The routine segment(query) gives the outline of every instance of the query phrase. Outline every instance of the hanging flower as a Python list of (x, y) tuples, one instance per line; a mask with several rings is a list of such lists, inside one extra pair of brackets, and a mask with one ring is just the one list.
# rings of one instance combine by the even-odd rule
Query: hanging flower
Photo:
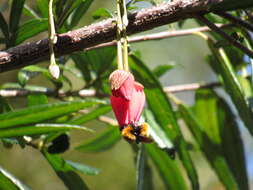
[(144, 142), (149, 142), (152, 140), (147, 136), (149, 136), (148, 129), (148, 125), (146, 124), (139, 125), (139, 121), (145, 104), (145, 99), (144, 88), (141, 84), (134, 81), (133, 75), (129, 72), (121, 70), (116, 70), (111, 74), (109, 79), (111, 84), (112, 94), (110, 98), (111, 104), (117, 120), (119, 124), (122, 135), (128, 140), (139, 142), (139, 141)]

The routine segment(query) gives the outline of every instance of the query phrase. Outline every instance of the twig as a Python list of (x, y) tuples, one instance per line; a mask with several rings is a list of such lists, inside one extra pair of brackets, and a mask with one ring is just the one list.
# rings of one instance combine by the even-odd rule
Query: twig
[[(58, 97), (74, 96), (87, 97), (95, 97), (93, 96), (101, 97), (105, 97), (109, 95), (104, 94), (98, 94), (95, 90), (91, 89), (83, 89), (78, 91), (70, 92), (55, 91), (52, 89), (47, 89), (47, 91), (35, 91), (23, 89), (3, 89), (1, 90), (0, 91), (0, 96), (4, 97), (8, 97), (27, 96), (33, 94), (44, 94), (49, 96)], [(167, 93), (174, 93), (186, 91), (193, 91), (197, 89), (204, 88), (215, 88), (220, 86), (221, 84), (217, 82), (213, 82), (213, 83), (202, 84), (196, 83), (187, 84), (171, 86), (169, 87), (164, 87), (164, 91)]]
[(166, 93), (174, 93), (188, 91), (193, 91), (198, 89), (209, 88), (215, 88), (220, 86), (222, 85), (218, 82), (215, 82), (211, 83), (203, 84), (195, 83), (179, 85), (172, 86), (166, 87), (163, 88)]
[[(208, 32), (212, 30), (208, 27), (197, 27), (199, 28), (185, 29), (183, 30), (167, 31), (151, 34), (144, 35), (132, 37), (130, 37), (128, 41), (131, 43), (139, 42), (144, 41), (155, 40), (159, 40), (167, 38), (177, 37), (191, 35), (197, 32)], [(94, 49), (101, 48), (109, 46), (114, 46), (118, 43), (115, 41), (111, 41), (113, 42), (109, 42), (101, 44), (88, 48), (84, 49), (85, 51), (89, 51)], [(235, 25), (231, 24), (216, 24), (217, 27), (222, 28), (232, 27)]]
[(226, 19), (227, 19), (233, 23), (240, 26), (244, 27), (249, 30), (253, 32), (253, 25), (243, 20), (228, 13), (224, 12), (215, 12), (215, 14), (216, 14)]
[(241, 44), (235, 39), (231, 37), (219, 28), (214, 24), (207, 19), (202, 15), (196, 15), (196, 18), (200, 21), (205, 24), (211, 29), (215, 32), (217, 33), (225, 39), (231, 44), (239, 49), (249, 56), (253, 58), (253, 51), (252, 51)]

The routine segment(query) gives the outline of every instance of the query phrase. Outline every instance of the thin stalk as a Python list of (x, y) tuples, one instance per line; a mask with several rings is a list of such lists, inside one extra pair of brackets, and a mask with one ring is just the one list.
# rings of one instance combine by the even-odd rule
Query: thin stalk
[(121, 13), (120, 4), (120, 0), (117, 0), (117, 59), (118, 69), (122, 70), (124, 69), (123, 64), (122, 47), (121, 38), (122, 24)]
[(50, 62), (49, 71), (53, 77), (53, 78), (58, 79), (59, 77), (60, 71), (58, 65), (56, 64), (54, 50), (54, 45), (57, 41), (57, 37), (56, 35), (54, 22), (53, 11), (53, 0), (50, 0), (49, 3), (49, 44), (50, 58)]

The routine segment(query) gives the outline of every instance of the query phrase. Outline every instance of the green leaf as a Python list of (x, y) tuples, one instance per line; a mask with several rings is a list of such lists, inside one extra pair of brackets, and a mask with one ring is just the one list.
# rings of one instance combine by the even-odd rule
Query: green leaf
[(29, 108), (31, 106), (41, 105), (44, 104), (48, 104), (48, 100), (46, 95), (42, 94), (33, 94), (35, 95), (30, 95), (27, 97), (28, 103)]
[(148, 68), (139, 58), (134, 55), (132, 55), (129, 60), (130, 65), (135, 77), (144, 85), (145, 89), (146, 98), (148, 103), (148, 107), (152, 112), (156, 121), (169, 139), (171, 139), (173, 143), (178, 149), (179, 156), (187, 172), (188, 176), (191, 181), (193, 189), (199, 189), (199, 186), (197, 173), (192, 161), (189, 153), (187, 149), (187, 145), (183, 137), (179, 128), (175, 114), (169, 101), (167, 96), (163, 90), (161, 85), (154, 75)]
[(9, 104), (6, 99), (0, 96), (0, 114), (3, 113), (10, 112), (12, 109), (10, 105)]
[(13, 0), (12, 2), (10, 14), (9, 27), (11, 34), (12, 34), (11, 39), (11, 45), (14, 45), (16, 40), (16, 35), (15, 35), (19, 25), (20, 19), (22, 12), (22, 10), (24, 6), (25, 0)]
[(109, 112), (110, 110), (111, 112), (111, 105), (101, 105), (90, 112), (82, 115), (82, 116), (76, 118), (68, 122), (68, 123), (78, 125), (82, 124), (91, 120), (96, 119), (96, 118)]
[(3, 34), (5, 38), (5, 43), (8, 44), (9, 38), (9, 32), (8, 28), (9, 28), (7, 23), (1, 12), (0, 13), (0, 29), (1, 29)]
[(3, 114), (0, 115), (0, 128), (12, 127), (20, 125), (25, 125), (30, 124), (37, 123), (51, 119), (77, 111), (81, 109), (93, 106), (99, 104), (103, 103), (103, 101), (93, 100), (82, 100), (78, 101), (66, 102), (61, 102), (50, 104), (35, 106), (30, 107), (17, 111), (7, 113)]
[(100, 8), (96, 10), (92, 15), (93, 18), (96, 19), (105, 18), (103, 19), (107, 18), (111, 18), (113, 16), (110, 12), (110, 11), (104, 8)]
[(82, 164), (67, 160), (66, 161), (67, 165), (68, 164), (74, 169), (83, 173), (84, 174), (92, 175), (96, 175), (99, 174), (100, 170), (101, 169), (94, 168), (87, 165)]
[(26, 4), (25, 4), (23, 9), (23, 13), (24, 15), (32, 17), (34, 19), (39, 19), (42, 18), (38, 15), (37, 14), (35, 11)]
[(136, 186), (136, 190), (151, 190), (155, 188), (153, 186), (152, 175), (153, 172), (152, 172), (150, 167), (147, 162), (147, 155), (144, 144), (141, 144), (141, 145), (138, 152), (137, 156), (136, 165), (136, 179), (137, 183)]
[(80, 54), (75, 54), (71, 55), (71, 57), (75, 63), (76, 67), (80, 70), (85, 81), (88, 82), (91, 80), (91, 74), (89, 64), (86, 59), (85, 53), (78, 53)]
[(21, 69), (18, 73), (18, 82), (21, 86), (25, 86), (28, 81), (32, 78), (42, 73), (45, 76), (49, 78), (50, 75), (48, 70), (44, 68), (34, 65), (29, 65), (31, 66), (27, 66)]
[[(85, 16), (85, 14), (91, 5), (93, 1), (94, 0), (84, 0), (79, 4), (77, 6), (77, 4), (72, 7), (75, 8), (76, 8), (73, 13), (70, 24), (70, 27), (71, 29), (76, 26), (81, 19), (84, 14)], [(76, 2), (78, 2), (77, 0)]]
[(230, 108), (227, 104), (223, 99), (219, 99), (219, 109), (220, 109), (225, 112), (225, 114), (224, 118), (220, 118), (220, 123), (223, 122), (221, 137), (222, 139), (222, 147), (224, 154), (229, 166), (237, 181), (239, 188), (240, 189), (249, 190), (248, 178), (247, 176), (246, 161), (243, 143), (241, 136), (240, 129), (235, 119), (235, 117)]
[(44, 156), (47, 160), (58, 176), (69, 190), (87, 190), (89, 189), (85, 183), (77, 173), (76, 173), (74, 168), (70, 165), (63, 159), (58, 155), (56, 154), (53, 155), (46, 152), (46, 151), (42, 151)]
[(31, 135), (38, 135), (50, 133), (55, 132), (63, 131), (67, 131), (71, 129), (75, 129), (84, 130), (91, 132), (93, 132), (93, 130), (87, 128), (82, 126), (65, 124), (38, 124), (34, 126), (17, 127), (13, 128), (0, 129), (0, 138), (8, 138), (20, 136)]
[[(205, 133), (203, 128), (204, 126), (199, 123), (199, 122), (201, 118), (197, 118), (192, 112), (189, 108), (182, 104), (180, 104), (178, 108), (181, 115), (190, 130), (201, 149), (202, 150), (213, 169), (214, 169), (220, 180), (225, 186), (228, 190), (234, 190), (238, 189), (235, 180), (225, 159), (224, 156), (221, 151), (219, 145), (216, 144), (215, 139), (217, 138), (215, 132), (214, 134), (215, 138), (211, 138), (210, 140), (209, 136)], [(207, 110), (207, 107), (205, 107), (205, 110)], [(204, 112), (207, 113), (207, 111)]]
[(0, 168), (0, 189), (3, 190), (31, 190), (31, 188), (30, 188), (24, 184), (11, 174), (7, 171), (1, 167)]
[(38, 34), (47, 30), (48, 28), (48, 19), (34, 19), (30, 20), (25, 23), (18, 28), (16, 36), (16, 45), (17, 45), (30, 38)]
[(176, 162), (170, 159), (165, 152), (156, 147), (152, 144), (146, 144), (145, 147), (149, 156), (150, 156), (156, 167), (166, 187), (166, 189), (179, 190), (184, 190), (188, 189), (185, 183), (185, 181), (178, 166), (177, 166)]
[(121, 138), (118, 127), (113, 126), (109, 126), (109, 128), (102, 133), (98, 135), (97, 136), (97, 137), (87, 142), (81, 143), (76, 149), (83, 152), (100, 152), (106, 150), (110, 148), (118, 142)]
[(48, 9), (49, 1), (47, 0), (37, 0), (37, 3), (36, 4), (43, 18), (48, 18)]
[(155, 142), (158, 146), (160, 148), (166, 151), (166, 150), (168, 151), (174, 149), (174, 147), (172, 143), (160, 126), (156, 123), (154, 116), (150, 110), (146, 109), (144, 111), (145, 118), (150, 127), (150, 135)]
[(159, 65), (152, 70), (154, 71), (152, 71), (155, 76), (159, 78), (160, 77), (167, 73), (167, 72), (175, 67), (175, 65), (171, 65), (173, 64), (169, 65)]
[(248, 129), (251, 134), (252, 136), (253, 134), (253, 127), (252, 129), (253, 123), (253, 115), (245, 96), (244, 92), (243, 94), (242, 88), (240, 84), (232, 67), (231, 62), (228, 58), (225, 52), (221, 49), (216, 49), (214, 46), (213, 42), (209, 40), (208, 44), (212, 52), (215, 57), (216, 61), (213, 62), (213, 69), (220, 74), (224, 83), (224, 87), (226, 91), (227, 91), (236, 107), (241, 118), (245, 125)]
[[(196, 91), (196, 103), (194, 107), (195, 112), (197, 117), (200, 124), (201, 130), (204, 134), (210, 141), (217, 152), (219, 152), (215, 154), (223, 154), (240, 188), (238, 189), (248, 189), (247, 173), (246, 170), (244, 154), (244, 149), (240, 135), (239, 127), (235, 121), (235, 117), (229, 107), (224, 100), (218, 97), (214, 91), (206, 89)], [(223, 183), (227, 186), (227, 184), (232, 182)]]

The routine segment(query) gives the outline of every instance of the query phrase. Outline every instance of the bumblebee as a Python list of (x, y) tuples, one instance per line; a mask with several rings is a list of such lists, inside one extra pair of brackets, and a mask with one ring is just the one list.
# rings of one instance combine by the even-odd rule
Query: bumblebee
[(150, 143), (154, 141), (149, 137), (149, 127), (147, 123), (142, 123), (144, 124), (138, 125), (133, 123), (133, 124), (128, 125), (121, 127), (121, 134), (127, 141), (134, 142), (134, 141), (138, 144), (139, 142), (146, 143)]

